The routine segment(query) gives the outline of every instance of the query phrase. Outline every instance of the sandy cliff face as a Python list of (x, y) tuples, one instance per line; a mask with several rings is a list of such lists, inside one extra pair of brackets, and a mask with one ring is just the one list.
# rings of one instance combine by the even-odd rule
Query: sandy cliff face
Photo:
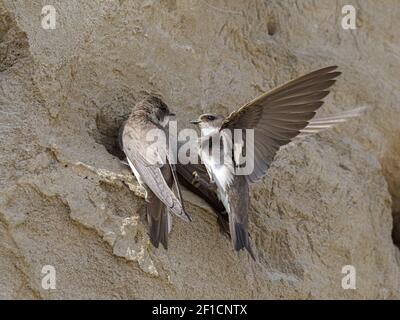
[[(0, 298), (380, 298), (400, 298), (399, 264), (392, 238), (393, 221), (400, 215), (400, 110), (399, 101), (400, 73), (398, 36), (400, 7), (397, 1), (362, 1), (358, 6), (357, 31), (343, 30), (340, 25), (342, 1), (239, 1), (182, 0), (114, 1), (51, 1), (57, 11), (56, 30), (44, 30), (41, 26), (42, 1), (2, 0), (0, 4), (0, 230)], [(339, 65), (343, 73), (320, 114), (325, 115), (362, 105), (370, 107), (366, 116), (333, 130), (283, 148), (263, 181), (252, 188), (251, 199), (250, 229), (258, 261), (254, 263), (245, 252), (235, 255), (228, 240), (219, 233), (215, 217), (204, 202), (186, 191), (187, 205), (195, 221), (190, 224), (175, 220), (168, 251), (154, 249), (149, 242), (144, 215), (144, 201), (134, 178), (111, 152), (118, 125), (144, 91), (157, 91), (177, 114), (182, 125), (201, 112), (211, 110), (226, 113), (264, 91), (308, 71), (332, 64)], [(54, 265), (57, 273), (57, 290), (45, 291), (41, 285), (43, 265)], [(343, 265), (353, 265), (357, 270), (356, 290), (342, 290)], [(400, 243), (400, 229), (394, 228), (394, 237)]]

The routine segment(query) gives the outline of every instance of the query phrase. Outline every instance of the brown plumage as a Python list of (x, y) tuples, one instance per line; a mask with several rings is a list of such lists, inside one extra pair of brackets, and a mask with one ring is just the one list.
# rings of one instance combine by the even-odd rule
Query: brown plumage
[(146, 136), (150, 130), (160, 130), (162, 134), (167, 134), (167, 127), (168, 119), (171, 114), (167, 106), (159, 98), (150, 96), (134, 106), (132, 113), (124, 126), (121, 139), (124, 153), (131, 168), (140, 184), (146, 189), (147, 210), (147, 214), (150, 226), (150, 237), (152, 244), (157, 248), (160, 241), (166, 249), (168, 245), (168, 237), (169, 227), (168, 210), (184, 220), (189, 222), (190, 218), (183, 206), (182, 199), (178, 199), (172, 191), (171, 187), (174, 181), (174, 177), (173, 173), (174, 167), (169, 161), (168, 157), (167, 148), (153, 150), (154, 146), (153, 142), (147, 141)]

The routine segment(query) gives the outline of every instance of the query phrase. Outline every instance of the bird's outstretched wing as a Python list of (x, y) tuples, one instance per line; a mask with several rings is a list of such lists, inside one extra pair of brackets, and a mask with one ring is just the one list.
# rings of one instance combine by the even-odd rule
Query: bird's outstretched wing
[(254, 129), (254, 171), (247, 176), (249, 182), (255, 182), (265, 175), (276, 153), (281, 146), (287, 144), (303, 130), (314, 116), (317, 109), (321, 107), (323, 103), (322, 99), (329, 94), (328, 89), (335, 83), (334, 79), (342, 73), (335, 71), (338, 67), (332, 66), (315, 71), (291, 81), (283, 85), (263, 94), (229, 115), (222, 124), (221, 129)]
[(332, 128), (338, 124), (345, 122), (350, 119), (357, 118), (368, 109), (365, 107), (360, 107), (346, 111), (330, 116), (312, 119), (304, 129), (300, 130), (300, 134), (295, 138), (300, 138), (305, 137), (309, 135), (321, 132), (326, 130)]
[[(122, 137), (123, 147), (128, 160), (129, 165), (133, 167), (132, 170), (136, 170), (145, 184), (164, 204), (171, 212), (186, 221), (190, 221), (191, 219), (188, 213), (186, 213), (180, 202), (167, 184), (159, 166), (155, 165), (154, 162), (148, 161), (145, 157), (147, 144), (143, 142), (143, 138), (136, 137), (136, 132), (128, 126), (125, 126)], [(164, 164), (169, 166), (169, 163)]]

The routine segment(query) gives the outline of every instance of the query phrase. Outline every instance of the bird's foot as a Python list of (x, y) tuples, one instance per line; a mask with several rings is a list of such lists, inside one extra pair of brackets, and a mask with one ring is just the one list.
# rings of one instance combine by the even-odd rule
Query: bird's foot
[(194, 171), (192, 174), (193, 178), (191, 182), (193, 186), (196, 186), (194, 187), (199, 188), (201, 184), (201, 180), (202, 180), (198, 174), (197, 171)]
[(209, 182), (204, 179), (198, 175), (197, 171), (195, 171), (191, 174), (193, 175), (192, 183), (196, 188), (200, 188), (202, 186), (207, 188), (215, 192), (217, 191), (217, 184), (216, 186), (215, 182)]

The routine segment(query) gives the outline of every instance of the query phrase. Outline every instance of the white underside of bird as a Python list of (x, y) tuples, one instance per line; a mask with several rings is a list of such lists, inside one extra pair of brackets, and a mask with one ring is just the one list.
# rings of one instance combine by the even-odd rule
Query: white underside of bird
[[(199, 155), (206, 168), (211, 181), (215, 183), (217, 187), (217, 193), (224, 206), (228, 213), (230, 212), (230, 208), (227, 193), (227, 188), (233, 183), (235, 171), (234, 168), (234, 164), (229, 153), (229, 140), (224, 135), (224, 133), (220, 133), (219, 130), (210, 130), (208, 127), (206, 130), (202, 130), (202, 141), (209, 141), (209, 139), (215, 139), (215, 141), (219, 141), (219, 137), (215, 136), (221, 134), (223, 147), (217, 150), (213, 148), (213, 151), (219, 151), (217, 155), (210, 151), (207, 146), (209, 142), (205, 142), (206, 146), (202, 146), (199, 151)], [(223, 153), (222, 157), (219, 156), (219, 152)]]

